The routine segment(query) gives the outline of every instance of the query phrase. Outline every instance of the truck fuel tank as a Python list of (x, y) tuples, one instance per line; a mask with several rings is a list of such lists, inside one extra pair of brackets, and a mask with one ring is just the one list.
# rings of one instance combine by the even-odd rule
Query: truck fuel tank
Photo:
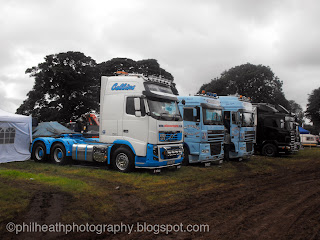
[(75, 160), (84, 161), (88, 161), (92, 162), (95, 161), (99, 162), (103, 162), (107, 161), (108, 151), (108, 147), (112, 145), (108, 144), (99, 144), (95, 145), (83, 144), (73, 144), (72, 149), (72, 159)]

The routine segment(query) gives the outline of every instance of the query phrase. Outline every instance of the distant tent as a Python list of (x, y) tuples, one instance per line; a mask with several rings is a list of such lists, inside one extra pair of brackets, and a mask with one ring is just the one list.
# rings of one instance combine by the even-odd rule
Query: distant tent
[(310, 132), (308, 130), (304, 129), (303, 128), (299, 126), (299, 130), (300, 134), (310, 134)]
[(32, 117), (9, 113), (0, 109), (0, 163), (10, 162), (17, 161), (24, 161), (30, 159), (30, 153), (29, 149), (32, 141)]

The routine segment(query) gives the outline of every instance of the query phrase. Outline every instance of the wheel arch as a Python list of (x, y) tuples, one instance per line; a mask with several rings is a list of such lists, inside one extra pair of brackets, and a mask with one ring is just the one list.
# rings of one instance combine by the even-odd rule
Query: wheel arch
[(64, 147), (66, 151), (66, 155), (67, 157), (71, 157), (72, 155), (72, 145), (74, 144), (71, 144), (67, 141), (69, 140), (61, 139), (53, 139), (56, 140), (51, 143), (50, 153), (51, 155), (51, 152), (55, 145), (60, 144), (62, 144)]
[(50, 150), (52, 143), (51, 139), (47, 138), (37, 138), (33, 140), (31, 147), (31, 152), (33, 151), (34, 145), (40, 142), (44, 144), (46, 149), (46, 154), (48, 155), (50, 154)]
[(135, 157), (136, 155), (135, 151), (134, 149), (130, 142), (129, 142), (125, 140), (117, 140), (115, 141), (114, 141), (112, 146), (111, 147), (110, 151), (108, 153), (108, 164), (111, 164), (111, 159), (113, 156), (114, 151), (119, 148), (121, 147), (125, 147), (126, 148), (132, 152)]

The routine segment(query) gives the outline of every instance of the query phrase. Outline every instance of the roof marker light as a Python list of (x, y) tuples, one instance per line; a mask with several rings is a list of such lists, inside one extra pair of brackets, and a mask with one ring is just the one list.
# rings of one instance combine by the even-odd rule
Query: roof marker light
[(121, 75), (128, 75), (128, 73), (124, 71), (117, 71), (116, 74)]

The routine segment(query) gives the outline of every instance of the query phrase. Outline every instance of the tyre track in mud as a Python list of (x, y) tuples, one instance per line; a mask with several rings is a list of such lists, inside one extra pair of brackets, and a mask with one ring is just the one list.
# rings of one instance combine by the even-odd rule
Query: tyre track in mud
[[(133, 224), (145, 222), (149, 224), (192, 224), (207, 224), (211, 227), (209, 232), (172, 232), (168, 234), (155, 234), (151, 232), (134, 232), (130, 235), (123, 233), (114, 234), (106, 233), (100, 235), (94, 234), (43, 235), (43, 234), (36, 235), (40, 238), (53, 239), (57, 237), (61, 239), (73, 239), (77, 237), (85, 239), (225, 239), (320, 239), (320, 164), (311, 162), (304, 165), (298, 165), (290, 168), (280, 167), (269, 173), (250, 173), (244, 163), (234, 163), (238, 170), (237, 174), (233, 179), (221, 180), (222, 187), (204, 192), (195, 192), (176, 204), (160, 204), (156, 207), (146, 204), (141, 197), (136, 194), (133, 186), (114, 182), (103, 181), (93, 178), (89, 180), (101, 187), (116, 188), (109, 197), (115, 203), (116, 213), (112, 218), (97, 215), (97, 222)], [(39, 218), (41, 223), (57, 222), (62, 220), (58, 213), (66, 209), (65, 202), (73, 200), (59, 192), (49, 190), (35, 194), (30, 204), (28, 212), (17, 220), (27, 222)], [(16, 237), (11, 235), (8, 239), (32, 239), (35, 235), (23, 234)]]
[(217, 189), (208, 193), (200, 194), (192, 198), (186, 199), (177, 206), (171, 206), (161, 207), (155, 210), (152, 215), (147, 215), (144, 217), (145, 221), (151, 224), (177, 224), (181, 223), (190, 224), (210, 224), (210, 233), (175, 233), (165, 236), (156, 236), (152, 233), (141, 235), (132, 235), (132, 239), (147, 239), (154, 238), (165, 239), (173, 237), (180, 239), (186, 239), (189, 237), (193, 239), (318, 239), (320, 226), (320, 168), (312, 165), (306, 166), (301, 169), (288, 169), (284, 168), (269, 174), (260, 174), (245, 177), (241, 174), (230, 182), (231, 187), (221, 189)]

